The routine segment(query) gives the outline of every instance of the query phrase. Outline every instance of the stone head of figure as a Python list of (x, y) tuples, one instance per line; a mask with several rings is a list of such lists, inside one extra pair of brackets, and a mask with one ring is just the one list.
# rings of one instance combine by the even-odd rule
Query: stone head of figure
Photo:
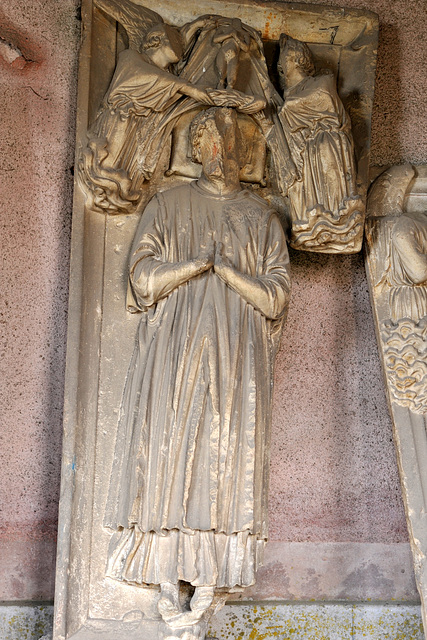
[(204, 176), (209, 180), (220, 180), (226, 183), (239, 185), (239, 173), (240, 169), (239, 160), (240, 132), (237, 122), (237, 115), (233, 108), (212, 107), (196, 115), (190, 126), (190, 142), (192, 150), (192, 160), (202, 164)]
[(178, 62), (181, 58), (183, 54), (183, 43), (181, 35), (178, 29), (164, 23), (158, 23), (151, 27), (146, 34), (141, 50), (148, 55), (154, 64), (162, 69), (166, 69), (171, 64)]
[(281, 34), (279, 42), (280, 48), (279, 60), (277, 66), (281, 83), (283, 88), (291, 86), (301, 78), (314, 75), (315, 71), (314, 63), (312, 55), (306, 44), (298, 40), (296, 40), (285, 34)]

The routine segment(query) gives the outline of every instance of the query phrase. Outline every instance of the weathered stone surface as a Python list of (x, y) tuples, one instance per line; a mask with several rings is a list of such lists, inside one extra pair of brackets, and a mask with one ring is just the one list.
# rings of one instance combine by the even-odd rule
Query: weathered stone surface
[(407, 164), (392, 167), (377, 178), (371, 188), (368, 200), (369, 215), (366, 228), (366, 266), (378, 341), (392, 421), (403, 496), (417, 584), (421, 598), (423, 619), (427, 621), (427, 567), (426, 498), (427, 476), (426, 470), (427, 454), (427, 375), (426, 352), (427, 314), (427, 165), (415, 166)]
[[(0, 562), (11, 571), (0, 571), (0, 599), (52, 598), (53, 579), (50, 575), (54, 565), (59, 484), (69, 259), (69, 237), (71, 216), (75, 89), (75, 70), (80, 24), (76, 17), (78, 3), (72, 0), (56, 3), (35, 0), (24, 5), (7, 0), (1, 6), (0, 36), (3, 46), (0, 55), (0, 119), (2, 131), (0, 139), (1, 279), (1, 412), (2, 421), (0, 503)], [(44, 553), (44, 569), (40, 571)]]
[(344, 543), (303, 543), (293, 542), (287, 543), (270, 541), (266, 548), (264, 565), (259, 569), (255, 586), (242, 593), (229, 598), (234, 601), (292, 600), (301, 601), (385, 601), (394, 600), (416, 602), (419, 598), (414, 579), (409, 545), (405, 543), (390, 544)]
[[(13, 58), (16, 47), (32, 62), (23, 74), (17, 65), (27, 65), (20, 55), (12, 65), (0, 54), (2, 93), (1, 123), (6, 134), (1, 139), (2, 289), (9, 306), (2, 302), (3, 337), (9, 355), (2, 359), (4, 404), (2, 416), (5, 425), (1, 447), (1, 556), (4, 563), (4, 540), (13, 540), (16, 570), (0, 573), (2, 599), (53, 598), (52, 579), (40, 579), (40, 554), (27, 553), (29, 540), (43, 539), (46, 565), (53, 566), (59, 480), (64, 348), (71, 198), (76, 62), (80, 24), (76, 16), (77, 2), (28, 1), (4, 0), (0, 37), (11, 40)], [(367, 291), (360, 257), (345, 259), (342, 270), (335, 258), (293, 257), (294, 288), (293, 307), (277, 373), (277, 399), (282, 416), (275, 426), (274, 463), (272, 476), (270, 530), (275, 540), (314, 540), (401, 541), (407, 539), (389, 423), (367, 299)], [(427, 160), (427, 141), (423, 129), (426, 118), (427, 100), (424, 67), (427, 42), (424, 25), (425, 1), (347, 0), (345, 5), (379, 12), (381, 26), (376, 91), (372, 128), (371, 160), (375, 164), (390, 164), (403, 161), (422, 162)], [(331, 416), (326, 381), (331, 375), (337, 382), (333, 428), (325, 428)], [(343, 325), (354, 326), (356, 318), (358, 328), (349, 341), (343, 339)], [(37, 93), (46, 88), (50, 98), (44, 101), (29, 88), (30, 84)], [(330, 303), (333, 287), (341, 293), (335, 307)], [(300, 391), (308, 378), (310, 394), (305, 401)], [(306, 305), (314, 314), (307, 325)], [(293, 378), (286, 375), (293, 357)], [(12, 579), (18, 569), (22, 577), (18, 583)], [(350, 413), (344, 409), (345, 402), (352, 402)], [(284, 436), (278, 428), (292, 429)], [(333, 356), (326, 353), (326, 345), (333, 350)], [(355, 341), (363, 341), (360, 352)], [(346, 372), (345, 359), (352, 367)], [(308, 330), (309, 344), (303, 341)], [(316, 356), (320, 350), (324, 363)], [(18, 319), (17, 309), (24, 311)]]
[(359, 640), (367, 638), (378, 640), (389, 638), (396, 640), (423, 640), (423, 630), (418, 607), (409, 605), (351, 605), (345, 606), (337, 604), (320, 605), (315, 603), (311, 604), (254, 605), (250, 606), (228, 605), (220, 612), (212, 625), (211, 633), (219, 640), (225, 640), (232, 637), (242, 640), (267, 640), (274, 638), (291, 638), (295, 640)]
[(51, 640), (53, 615), (53, 606), (43, 604), (37, 606), (23, 605), (19, 606), (13, 605), (4, 605), (0, 606), (0, 637), (4, 640)]

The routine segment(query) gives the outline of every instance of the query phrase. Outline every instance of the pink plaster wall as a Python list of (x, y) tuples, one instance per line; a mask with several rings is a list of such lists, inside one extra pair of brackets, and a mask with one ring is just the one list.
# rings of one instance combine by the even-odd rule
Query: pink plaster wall
[[(76, 58), (80, 28), (76, 16), (77, 2), (66, 0), (59, 2), (36, 0), (23, 3), (16, 0), (3, 0), (0, 15), (0, 107), (1, 134), (0, 139), (1, 282), (1, 354), (0, 537), (0, 599), (52, 598), (52, 575), (59, 486), (63, 390), (68, 282), (70, 218), (71, 214)], [(12, 63), (7, 60), (22, 52)]]
[[(59, 491), (71, 199), (77, 55), (80, 24), (77, 15), (77, 0), (3, 0), (0, 16), (0, 145), (1, 259), (1, 331), (0, 560), (0, 600), (52, 599), (55, 534)], [(407, 539), (389, 420), (384, 395), (361, 256), (338, 258), (293, 253), (292, 257), (293, 283), (292, 305), (277, 368), (272, 455), (271, 506), (271, 538), (276, 541), (305, 542), (399, 542)], [(427, 161), (427, 114), (425, 0), (342, 0), (346, 6), (365, 8), (379, 12), (381, 24), (376, 100), (373, 119), (372, 164)]]

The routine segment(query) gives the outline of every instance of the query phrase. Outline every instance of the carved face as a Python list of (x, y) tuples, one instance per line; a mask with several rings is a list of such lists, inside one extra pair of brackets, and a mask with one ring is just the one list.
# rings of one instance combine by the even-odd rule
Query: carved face
[(202, 165), (205, 176), (209, 178), (220, 178), (226, 181), (235, 179), (239, 172), (238, 145), (236, 144), (237, 128), (237, 119), (235, 111), (231, 109), (220, 109), (215, 110), (205, 121), (201, 127), (199, 136), (196, 156)]
[(165, 24), (164, 26), (165, 32), (165, 37), (163, 41), (163, 46), (167, 51), (167, 55), (174, 58), (170, 60), (170, 63), (174, 63), (178, 62), (181, 58), (183, 54), (183, 44), (181, 35), (178, 29), (174, 28), (169, 25)]
[(281, 80), (281, 81), (285, 81), (289, 74), (289, 72), (299, 67), (296, 60), (296, 51), (292, 49), (286, 47), (281, 50), (277, 67)]
[(181, 36), (178, 30), (166, 24), (158, 24), (147, 35), (148, 46), (145, 53), (150, 57), (153, 63), (161, 69), (167, 69), (170, 65), (179, 61), (183, 54), (183, 46)]
[(283, 89), (299, 81), (302, 77), (314, 75), (315, 70), (313, 60), (309, 49), (305, 43), (296, 40), (282, 34), (280, 38), (280, 54), (277, 66), (280, 78), (280, 82)]
[(212, 176), (220, 177), (224, 175), (224, 148), (223, 141), (215, 122), (214, 118), (210, 118), (204, 125), (199, 142), (199, 152), (198, 150), (199, 159), (202, 165), (204, 174), (208, 177)]

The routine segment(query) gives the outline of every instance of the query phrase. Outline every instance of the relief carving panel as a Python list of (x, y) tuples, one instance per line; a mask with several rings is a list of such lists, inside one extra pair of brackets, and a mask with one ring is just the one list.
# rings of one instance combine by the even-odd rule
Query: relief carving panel
[(333, 10), (308, 5), (236, 4), (216, 0), (183, 7), (163, 0), (156, 12), (130, 0), (88, 0), (83, 4), (84, 30), (80, 72), (72, 272), (63, 469), (54, 639), (118, 638), (203, 640), (210, 616), (223, 605), (229, 594), (254, 584), (268, 534), (267, 508), (272, 384), (275, 358), (289, 298), (290, 280), (285, 228), (295, 249), (350, 254), (361, 248), (378, 21), (370, 12)]

